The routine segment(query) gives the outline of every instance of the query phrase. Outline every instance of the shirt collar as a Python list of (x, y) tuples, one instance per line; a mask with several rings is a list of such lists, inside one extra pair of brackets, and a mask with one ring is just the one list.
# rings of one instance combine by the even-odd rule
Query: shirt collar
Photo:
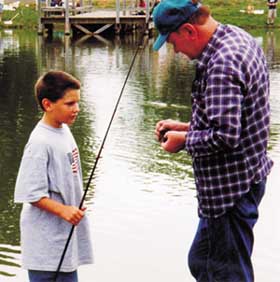
[(218, 26), (205, 48), (201, 54), (198, 58), (197, 67), (200, 70), (205, 69), (208, 62), (211, 57), (212, 53), (216, 51), (218, 47), (218, 46), (221, 41), (223, 37), (226, 33), (226, 26), (222, 24), (219, 24)]

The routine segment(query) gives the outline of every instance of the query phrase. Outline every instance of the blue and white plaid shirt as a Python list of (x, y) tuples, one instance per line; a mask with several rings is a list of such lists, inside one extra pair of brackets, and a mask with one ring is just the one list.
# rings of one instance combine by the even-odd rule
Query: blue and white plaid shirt
[(241, 196), (249, 191), (252, 183), (256, 183), (262, 180), (268, 175), (273, 163), (267, 156), (267, 143), (269, 135), (269, 79), (267, 67), (263, 52), (254, 39), (246, 32), (236, 27), (231, 26), (219, 25), (216, 31), (198, 60), (197, 69), (192, 91), (192, 115), (190, 131), (187, 133), (186, 150), (192, 155), (199, 207), (199, 215), (203, 217), (217, 217), (225, 213)]

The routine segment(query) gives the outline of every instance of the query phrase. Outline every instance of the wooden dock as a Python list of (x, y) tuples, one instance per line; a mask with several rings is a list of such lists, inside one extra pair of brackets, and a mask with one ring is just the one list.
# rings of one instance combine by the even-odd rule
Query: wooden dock
[(150, 13), (150, 5), (147, 5), (144, 11), (137, 9), (121, 9), (117, 0), (116, 10), (97, 10), (92, 6), (89, 5), (80, 7), (73, 8), (72, 9), (67, 0), (65, 7), (40, 7), (39, 12), (38, 33), (43, 34), (47, 29), (50, 34), (56, 24), (64, 24), (64, 31), (65, 35), (76, 34), (74, 33), (80, 32), (89, 35), (97, 35), (111, 28), (117, 35), (123, 30), (129, 30), (137, 28), (141, 28), (147, 34), (154, 28)]

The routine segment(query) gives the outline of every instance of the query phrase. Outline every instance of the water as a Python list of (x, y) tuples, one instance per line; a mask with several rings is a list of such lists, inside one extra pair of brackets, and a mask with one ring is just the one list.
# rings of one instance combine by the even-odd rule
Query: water
[[(95, 265), (81, 267), (79, 271), (82, 282), (107, 282), (111, 281), (132, 282), (154, 281), (167, 282), (189, 282), (193, 281), (186, 264), (186, 255), (196, 229), (197, 221), (195, 190), (190, 158), (186, 153), (168, 154), (161, 149), (154, 137), (154, 126), (158, 120), (166, 118), (188, 120), (190, 116), (190, 89), (195, 67), (181, 55), (175, 55), (170, 47), (163, 47), (159, 53), (151, 51), (152, 39), (147, 46), (138, 55), (109, 134), (91, 186), (86, 201), (90, 218), (95, 255)], [(57, 33), (52, 40), (40, 38), (33, 32), (7, 30), (0, 32), (0, 150), (0, 281), (27, 281), (26, 274), (20, 267), (19, 216), (21, 207), (13, 203), (13, 191), (18, 168), (23, 148), (32, 129), (41, 116), (33, 97), (33, 85), (39, 75), (50, 69), (60, 69), (68, 71), (80, 79), (82, 83), (81, 113), (72, 129), (80, 149), (84, 174), (84, 182), (86, 183), (93, 163), (130, 65), (138, 38), (134, 35), (123, 38), (106, 39), (101, 41), (93, 38), (85, 40), (64, 40), (62, 35)], [(277, 173), (280, 167), (280, 141), (279, 136), (280, 120), (279, 99), (280, 83), (280, 32), (265, 30), (252, 32), (264, 49), (269, 63), (271, 79), (271, 139), (269, 145), (269, 153), (276, 164), (268, 180), (267, 192), (260, 209), (260, 219), (255, 229), (255, 246), (253, 258), (257, 282), (279, 282), (280, 271), (278, 265), (280, 258), (280, 224), (277, 216), (280, 211)]]

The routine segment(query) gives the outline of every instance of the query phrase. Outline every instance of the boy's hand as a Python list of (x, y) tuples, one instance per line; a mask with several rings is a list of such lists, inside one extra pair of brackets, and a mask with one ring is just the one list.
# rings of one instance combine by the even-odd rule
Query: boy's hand
[(64, 207), (61, 213), (61, 217), (65, 220), (73, 225), (78, 225), (82, 218), (84, 217), (86, 208), (83, 207), (81, 210), (78, 208), (74, 206), (64, 206)]

